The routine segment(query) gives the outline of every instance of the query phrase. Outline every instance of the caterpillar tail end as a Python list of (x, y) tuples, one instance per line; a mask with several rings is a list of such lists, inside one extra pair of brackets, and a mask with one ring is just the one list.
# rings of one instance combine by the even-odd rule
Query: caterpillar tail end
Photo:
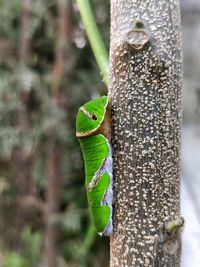
[(113, 224), (112, 217), (111, 217), (108, 224), (103, 232), (98, 232), (98, 235), (101, 236), (111, 236), (113, 232)]

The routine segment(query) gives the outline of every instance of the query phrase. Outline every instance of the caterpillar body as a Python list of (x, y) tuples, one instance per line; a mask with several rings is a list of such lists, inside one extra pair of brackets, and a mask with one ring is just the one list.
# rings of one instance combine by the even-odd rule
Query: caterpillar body
[(84, 159), (85, 175), (85, 184), (87, 192), (88, 201), (92, 219), (93, 222), (99, 235), (111, 235), (113, 230), (112, 217), (113, 189), (113, 168), (112, 151), (110, 143), (111, 135), (111, 118), (108, 96), (102, 96), (91, 101), (79, 108), (76, 121), (76, 135), (79, 139)]

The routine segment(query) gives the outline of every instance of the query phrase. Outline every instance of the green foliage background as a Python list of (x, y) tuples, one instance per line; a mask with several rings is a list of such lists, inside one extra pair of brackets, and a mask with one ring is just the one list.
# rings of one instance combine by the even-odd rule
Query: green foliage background
[[(75, 137), (75, 118), (78, 108), (84, 103), (99, 94), (105, 93), (106, 89), (101, 80), (91, 49), (87, 42), (75, 1), (67, 1), (71, 9), (71, 34), (69, 42), (69, 48), (66, 52), (65, 63), (65, 72), (59, 83), (59, 96), (56, 98), (52, 91), (52, 74), (55, 61), (55, 56), (57, 33), (56, 23), (58, 15), (56, 0), (42, 1), (38, 0), (32, 1), (31, 12), (31, 22), (27, 33), (31, 41), (31, 51), (27, 63), (20, 62), (19, 54), (21, 33), (22, 29), (20, 22), (23, 1), (15, 0), (8, 1), (0, 0), (0, 137), (0, 263), (0, 267), (33, 267), (37, 266), (45, 267), (43, 256), (46, 227), (45, 216), (45, 206), (47, 202), (47, 194), (49, 181), (48, 162), (53, 147), (59, 145), (61, 156), (60, 174), (61, 180), (61, 188), (59, 196), (58, 210), (53, 219), (53, 224), (58, 234), (56, 245), (57, 267), (68, 266), (108, 266), (108, 256), (109, 252), (108, 239), (98, 237), (91, 225), (84, 185), (84, 174), (82, 157), (77, 139)], [(96, 18), (107, 45), (109, 44), (109, 5), (107, 0), (93, 0), (92, 2)], [(21, 196), (20, 189), (24, 186), (18, 183), (19, 175), (30, 172), (28, 176), (28, 190)], [(28, 206), (25, 210), (25, 217), (21, 218), (18, 211), (18, 202)], [(31, 162), (27, 172), (23, 163), (22, 155)]]

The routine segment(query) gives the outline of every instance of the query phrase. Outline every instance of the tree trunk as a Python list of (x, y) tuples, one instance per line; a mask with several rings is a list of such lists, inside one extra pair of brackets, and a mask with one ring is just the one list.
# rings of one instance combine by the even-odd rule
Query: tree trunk
[[(114, 233), (111, 239), (111, 267), (136, 266), (170, 266), (176, 267), (180, 266), (180, 259), (181, 245), (180, 230), (183, 225), (183, 221), (180, 217), (180, 145), (182, 60), (180, 28), (179, 0), (171, 0), (145, 1), (139, 0), (111, 0), (111, 38), (109, 95), (113, 110), (113, 145), (115, 188), (114, 219)], [(175, 225), (176, 230), (172, 231), (171, 225)]]

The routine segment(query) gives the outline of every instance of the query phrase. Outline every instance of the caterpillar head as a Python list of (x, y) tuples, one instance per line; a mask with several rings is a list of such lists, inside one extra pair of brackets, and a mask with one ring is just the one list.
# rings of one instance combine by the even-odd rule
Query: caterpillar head
[(83, 137), (89, 136), (94, 134), (98, 131), (101, 126), (101, 125), (105, 118), (106, 111), (107, 111), (108, 102), (108, 98), (107, 96), (104, 96), (97, 98), (85, 104), (81, 107), (79, 109), (76, 120), (76, 136), (80, 138)]

